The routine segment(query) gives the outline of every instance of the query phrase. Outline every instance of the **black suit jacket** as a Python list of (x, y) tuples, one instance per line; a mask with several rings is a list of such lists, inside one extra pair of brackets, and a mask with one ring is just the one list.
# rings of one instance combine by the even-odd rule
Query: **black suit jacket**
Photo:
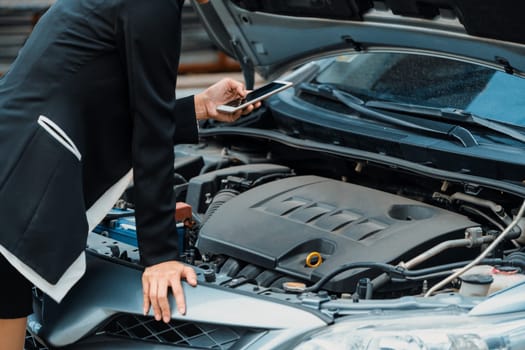
[(10, 70), (0, 81), (0, 247), (12, 254), (31, 270), (55, 285), (84, 250), (87, 232), (86, 211), (117, 181), (133, 167), (138, 238), (142, 261), (145, 266), (177, 258), (177, 244), (174, 217), (173, 178), (174, 142), (194, 142), (198, 138), (192, 97), (180, 100), (174, 98), (180, 47), (180, 15), (183, 0), (58, 0), (39, 21)]

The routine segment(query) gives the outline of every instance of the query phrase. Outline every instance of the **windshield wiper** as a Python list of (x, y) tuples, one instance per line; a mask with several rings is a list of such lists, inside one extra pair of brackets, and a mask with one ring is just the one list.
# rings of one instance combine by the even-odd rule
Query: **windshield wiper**
[(359, 113), (360, 115), (369, 117), (378, 121), (410, 129), (451, 137), (461, 142), (464, 147), (471, 147), (479, 144), (470, 131), (460, 126), (447, 123), (430, 120), (426, 120), (411, 116), (392, 113), (386, 113), (378, 111), (367, 105), (364, 101), (353, 95), (330, 84), (324, 84), (304, 83), (300, 85), (301, 90), (323, 97), (335, 99), (343, 104)]
[(465, 111), (461, 109), (453, 108), (442, 108), (422, 106), (395, 102), (370, 100), (365, 103), (365, 106), (384, 110), (398, 112), (414, 114), (439, 118), (446, 120), (480, 126), (485, 128), (510, 137), (514, 139), (525, 143), (525, 135), (499, 122), (490, 120), (486, 118)]

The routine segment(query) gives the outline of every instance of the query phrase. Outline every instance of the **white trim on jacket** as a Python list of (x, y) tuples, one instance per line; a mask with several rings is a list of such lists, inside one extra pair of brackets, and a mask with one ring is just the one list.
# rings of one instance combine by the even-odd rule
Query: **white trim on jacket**
[[(60, 302), (71, 288), (77, 283), (84, 274), (86, 269), (85, 252), (83, 251), (73, 263), (69, 267), (56, 284), (52, 284), (45, 280), (36, 272), (24, 263), (0, 244), (0, 252), (12, 266), (16, 268), (20, 273), (37, 287), (57, 302)], [(105, 216), (124, 192), (130, 183), (132, 178), (132, 169), (127, 174), (111, 187), (87, 210), (86, 215), (89, 229), (88, 233), (92, 231), (95, 227)]]

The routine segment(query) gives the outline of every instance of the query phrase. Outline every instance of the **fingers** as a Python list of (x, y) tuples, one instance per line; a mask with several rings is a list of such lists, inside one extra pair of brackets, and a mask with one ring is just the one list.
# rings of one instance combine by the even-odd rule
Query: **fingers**
[(144, 273), (142, 277), (143, 291), (143, 314), (145, 315), (149, 312), (150, 308), (150, 300), (149, 293), (150, 287), (149, 280), (145, 277)]
[(170, 280), (172, 291), (175, 298), (176, 303), (178, 310), (178, 312), (183, 316), (186, 312), (186, 307), (184, 295), (182, 286), (179, 278), (175, 278)]
[(155, 319), (158, 321), (162, 320), (167, 323), (171, 320), (171, 311), (168, 299), (168, 282), (162, 279), (158, 281), (154, 279), (151, 283), (147, 282), (148, 290), (143, 285), (144, 293), (144, 315), (149, 311), (149, 305), (151, 304), (153, 311)]
[(191, 268), (187, 266), (184, 266), (184, 271), (183, 269), (182, 277), (185, 278), (188, 283), (189, 284), (193, 287), (195, 287), (197, 284), (197, 276), (194, 270)]
[(233, 113), (225, 114), (227, 113), (217, 113), (217, 115), (213, 117), (215, 119), (222, 122), (233, 122), (240, 118), (241, 116), (250, 114), (252, 111), (260, 107), (261, 106), (261, 102), (260, 101), (253, 104), (249, 105), (243, 109), (235, 112)]
[(243, 109), (241, 114), (243, 115), (247, 115), (251, 113), (254, 110), (260, 107), (261, 106), (261, 102), (259, 101), (254, 104), (252, 104), (247, 107)]
[(237, 82), (236, 83), (236, 91), (237, 95), (241, 98), (244, 98), (247, 94), (248, 93), (245, 88), (243, 83)]
[[(250, 105), (247, 107), (241, 110), (239, 110), (233, 113), (215, 113), (217, 114), (213, 116), (213, 119), (215, 119), (221, 122), (225, 122), (230, 123), (235, 121), (239, 119), (242, 115), (246, 115), (250, 113), (256, 108), (256, 104), (254, 105)], [(260, 103), (258, 103), (259, 105), (260, 107)]]
[(186, 312), (186, 306), (183, 288), (181, 283), (181, 279), (185, 279), (187, 283), (194, 287), (197, 285), (197, 276), (194, 270), (188, 266), (184, 266), (180, 278), (174, 278), (170, 280), (170, 283), (179, 313), (183, 316)]
[(186, 305), (183, 288), (181, 282), (184, 277), (191, 286), (197, 286), (197, 276), (194, 270), (190, 267), (175, 261), (171, 261), (151, 266), (145, 269), (142, 279), (143, 289), (143, 311), (146, 315), (152, 307), (154, 316), (157, 321), (162, 320), (167, 323), (171, 320), (171, 310), (168, 298), (169, 292), (169, 287), (171, 287), (179, 313), (183, 316), (186, 312)]
[(230, 120), (228, 120), (232, 122), (235, 121), (240, 118), (243, 113), (243, 110), (240, 110), (230, 115)]
[(247, 115), (251, 113), (255, 108), (254, 105), (249, 105), (248, 107), (244, 108), (241, 112), (242, 115)]
[[(157, 301), (159, 306), (162, 319), (165, 323), (169, 322), (171, 318), (171, 312), (169, 303), (168, 298), (168, 282), (165, 280), (161, 280), (158, 285), (157, 296)], [(160, 317), (157, 319), (156, 315), (156, 319), (160, 321)]]
[(237, 98), (244, 98), (248, 92), (246, 90), (244, 84), (236, 80), (230, 78), (226, 78), (222, 80), (226, 85), (228, 88), (225, 90), (229, 91), (231, 96), (228, 97), (228, 99)]
[(152, 281), (154, 282), (150, 284), (149, 296), (150, 302), (153, 309), (155, 319), (160, 322), (162, 314), (159, 304), (157, 296), (157, 285), (156, 281)]

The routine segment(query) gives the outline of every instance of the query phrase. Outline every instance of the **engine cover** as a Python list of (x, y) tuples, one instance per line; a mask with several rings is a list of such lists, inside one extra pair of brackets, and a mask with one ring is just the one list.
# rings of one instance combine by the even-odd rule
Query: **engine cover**
[[(197, 246), (201, 252), (227, 255), (249, 263), (314, 282), (331, 272), (339, 266), (352, 262), (377, 262), (394, 263), (411, 258), (425, 249), (445, 239), (464, 237), (464, 230), (477, 224), (458, 214), (402, 197), (352, 184), (315, 176), (299, 176), (269, 183), (247, 191), (224, 203), (206, 222), (201, 229)], [(364, 269), (341, 273), (326, 285), (326, 289), (341, 292), (354, 288), (358, 278), (362, 277)], [(315, 268), (306, 266), (305, 259), (313, 251), (322, 255), (322, 264)]]

